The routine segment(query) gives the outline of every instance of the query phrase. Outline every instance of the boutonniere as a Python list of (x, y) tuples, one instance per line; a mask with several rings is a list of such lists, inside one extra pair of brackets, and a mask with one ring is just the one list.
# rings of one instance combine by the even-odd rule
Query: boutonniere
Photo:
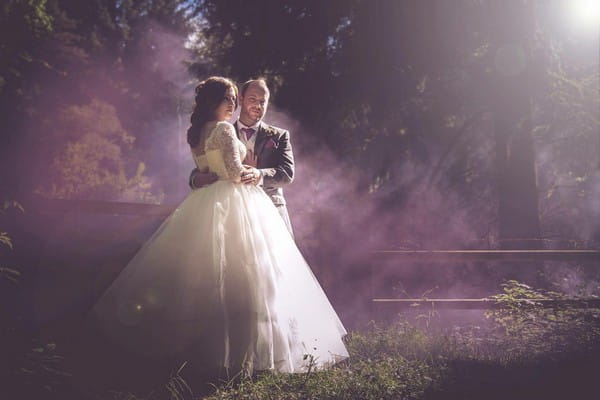
[(273, 138), (269, 138), (265, 144), (265, 149), (270, 149), (277, 148), (277, 143)]
[(263, 130), (266, 136), (273, 136), (277, 134), (277, 131), (274, 129), (270, 127), (263, 127)]

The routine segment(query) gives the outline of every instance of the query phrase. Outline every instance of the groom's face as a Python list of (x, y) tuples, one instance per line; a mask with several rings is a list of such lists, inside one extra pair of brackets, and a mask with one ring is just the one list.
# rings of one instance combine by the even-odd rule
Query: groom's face
[(259, 83), (252, 83), (247, 88), (243, 96), (240, 96), (240, 103), (241, 107), (240, 114), (240, 118), (246, 125), (252, 125), (261, 120), (264, 116), (268, 106), (269, 94)]

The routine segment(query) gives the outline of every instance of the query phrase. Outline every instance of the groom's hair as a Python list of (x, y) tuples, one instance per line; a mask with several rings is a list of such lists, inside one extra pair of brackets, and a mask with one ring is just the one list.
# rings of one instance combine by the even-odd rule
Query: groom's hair
[(264, 78), (258, 78), (256, 79), (251, 79), (243, 83), (240, 90), (240, 96), (244, 96), (246, 91), (250, 85), (251, 84), (256, 82), (259, 86), (263, 87), (263, 88), (269, 96), (270, 98), (270, 91)]

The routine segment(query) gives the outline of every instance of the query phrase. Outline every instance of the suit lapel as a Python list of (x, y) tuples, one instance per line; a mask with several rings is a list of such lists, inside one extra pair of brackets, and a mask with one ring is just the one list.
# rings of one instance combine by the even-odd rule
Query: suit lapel
[(266, 142), (267, 136), (265, 130), (264, 132), (263, 124), (261, 123), (258, 130), (254, 148), (254, 152), (257, 157), (259, 157), (263, 150)]

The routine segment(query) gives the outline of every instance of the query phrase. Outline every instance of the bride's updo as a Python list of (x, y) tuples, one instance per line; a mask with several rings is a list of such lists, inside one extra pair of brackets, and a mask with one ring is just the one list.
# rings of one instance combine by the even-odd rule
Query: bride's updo
[(215, 111), (224, 99), (228, 89), (233, 88), (236, 95), (236, 108), (237, 106), (237, 98), (238, 90), (235, 84), (230, 80), (223, 77), (213, 76), (199, 83), (195, 90), (195, 106), (190, 118), (191, 124), (187, 132), (187, 142), (192, 148), (198, 145), (203, 126), (208, 122), (215, 119)]

